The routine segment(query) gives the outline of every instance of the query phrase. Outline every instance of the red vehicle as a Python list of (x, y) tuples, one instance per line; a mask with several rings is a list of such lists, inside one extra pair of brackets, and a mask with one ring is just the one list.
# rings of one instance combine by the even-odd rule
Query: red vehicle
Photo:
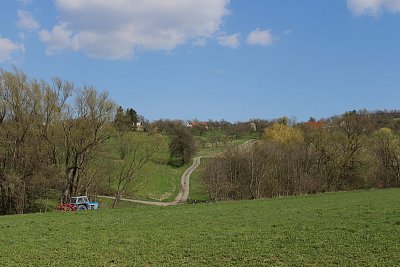
[(94, 210), (99, 208), (99, 203), (97, 202), (90, 202), (88, 196), (79, 196), (75, 197), (71, 197), (70, 203), (65, 203), (61, 202), (55, 209), (58, 211), (77, 211)]
[(58, 211), (76, 211), (77, 209), (76, 205), (72, 204), (68, 204), (60, 203), (55, 209)]

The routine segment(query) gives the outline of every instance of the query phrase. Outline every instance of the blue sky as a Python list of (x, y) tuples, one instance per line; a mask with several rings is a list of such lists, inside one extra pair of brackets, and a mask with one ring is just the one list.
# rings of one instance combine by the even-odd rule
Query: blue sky
[(49, 80), (56, 76), (72, 81), (78, 86), (92, 85), (101, 90), (109, 90), (112, 100), (126, 108), (132, 107), (149, 119), (168, 118), (236, 121), (257, 118), (273, 119), (282, 116), (296, 117), (299, 121), (306, 120), (311, 116), (318, 118), (331, 116), (355, 109), (400, 109), (400, 0), (338, 0), (332, 1), (310, 0), (144, 0), (56, 0), (50, 1), (28, 0), (5, 0), (0, 11), (0, 67), (8, 70), (15, 66), (26, 72), (31, 77)]

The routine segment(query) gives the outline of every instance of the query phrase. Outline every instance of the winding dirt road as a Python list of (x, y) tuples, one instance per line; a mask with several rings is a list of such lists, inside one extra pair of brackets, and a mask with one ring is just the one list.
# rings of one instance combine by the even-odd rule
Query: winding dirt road
[[(181, 178), (181, 185), (180, 190), (177, 196), (174, 201), (170, 202), (161, 202), (151, 201), (137, 200), (122, 198), (120, 200), (131, 202), (148, 205), (163, 206), (172, 206), (180, 204), (186, 203), (189, 195), (189, 183), (191, 174), (197, 169), (200, 164), (201, 158), (204, 156), (198, 156), (200, 157), (195, 157), (193, 160), (193, 164), (184, 172)], [(102, 198), (115, 199), (115, 197), (103, 196), (98, 196)]]
[[(138, 200), (122, 198), (120, 200), (131, 202), (148, 205), (161, 206), (172, 206), (186, 203), (189, 195), (189, 183), (191, 174), (197, 169), (200, 164), (201, 158), (205, 157), (203, 156), (198, 156), (193, 159), (193, 163), (183, 174), (181, 178), (181, 185), (180, 190), (177, 196), (174, 201), (170, 202), (164, 202), (150, 201)], [(240, 145), (238, 146), (245, 146), (256, 140), (251, 139)], [(115, 197), (103, 196), (97, 196), (101, 198), (115, 199)], [(210, 155), (206, 156), (208, 157), (217, 155), (222, 152), (220, 152)]]

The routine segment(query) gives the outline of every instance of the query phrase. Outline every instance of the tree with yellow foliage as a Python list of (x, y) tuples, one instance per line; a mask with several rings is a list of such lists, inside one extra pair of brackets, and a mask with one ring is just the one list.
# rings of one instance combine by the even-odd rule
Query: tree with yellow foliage
[(285, 124), (278, 123), (274, 123), (271, 127), (269, 127), (264, 130), (263, 139), (268, 142), (273, 141), (271, 142), (276, 142), (281, 144), (296, 143), (304, 143), (304, 137), (303, 133), (301, 129), (292, 127)]

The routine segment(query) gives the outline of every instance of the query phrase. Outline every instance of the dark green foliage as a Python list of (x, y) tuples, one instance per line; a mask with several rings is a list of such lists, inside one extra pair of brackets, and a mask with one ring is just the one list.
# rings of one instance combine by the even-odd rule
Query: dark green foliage
[(121, 132), (132, 131), (137, 129), (136, 126), (138, 121), (138, 117), (137, 113), (134, 109), (130, 108), (129, 108), (124, 112), (123, 108), (120, 105), (118, 109), (117, 108), (116, 114), (114, 120), (114, 127), (115, 127), (117, 131)]
[(181, 164), (189, 163), (192, 158), (196, 152), (197, 148), (196, 142), (193, 136), (187, 128), (180, 126), (182, 127), (177, 127), (172, 130), (170, 136), (170, 142), (169, 146), (171, 158), (180, 158)]
[(125, 114), (123, 108), (120, 106), (119, 106), (116, 112), (116, 114), (114, 120), (114, 124), (115, 128), (119, 131), (124, 131), (125, 129), (125, 122), (124, 117), (125, 119)]
[(125, 119), (127, 124), (132, 126), (134, 130), (135, 128), (136, 130), (136, 125), (138, 121), (138, 117), (137, 113), (134, 109), (130, 108), (128, 110), (127, 108), (125, 115), (126, 113), (126, 119)]

